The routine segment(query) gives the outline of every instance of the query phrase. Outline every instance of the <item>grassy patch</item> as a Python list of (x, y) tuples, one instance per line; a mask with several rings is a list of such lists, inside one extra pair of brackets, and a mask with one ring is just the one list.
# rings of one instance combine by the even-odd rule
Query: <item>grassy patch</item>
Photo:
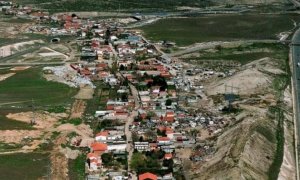
[(47, 111), (50, 113), (64, 113), (66, 110), (67, 109), (63, 106), (53, 106), (55, 107), (50, 107)]
[(29, 130), (34, 129), (30, 124), (23, 122), (18, 121), (9, 119), (4, 116), (0, 115), (0, 130)]
[(23, 4), (25, 3), (30, 4), (35, 4), (39, 7), (45, 8), (52, 12), (80, 11), (117, 11), (120, 7), (122, 11), (126, 11), (126, 12), (130, 11), (134, 12), (149, 11), (156, 11), (175, 10), (177, 6), (185, 6), (200, 7), (204, 7), (213, 4), (208, 0), (188, 0), (190, 1), (182, 0), (155, 0), (151, 1), (143, 0), (132, 0), (128, 1), (118, 0), (111, 1), (99, 0), (93, 0), (85, 1), (87, 0), (65, 1), (61, 1), (41, 0), (19, 0)]
[(285, 46), (281, 44), (269, 43), (252, 43), (254, 44), (245, 45), (234, 48), (220, 48), (218, 51), (216, 48), (215, 52), (201, 51), (199, 52), (199, 56), (192, 56), (184, 58), (183, 59), (187, 61), (191, 61), (191, 63), (202, 63), (200, 62), (204, 60), (217, 61), (221, 61), (223, 60), (237, 62), (243, 65), (248, 63), (262, 58), (269, 57), (274, 59), (278, 59), (281, 64), (286, 59), (288, 52), (288, 48)]
[(279, 108), (276, 107), (272, 110), (275, 112), (276, 116), (275, 116), (277, 121), (276, 138), (277, 142), (276, 147), (276, 151), (273, 162), (272, 163), (269, 169), (268, 174), (269, 180), (277, 179), (280, 171), (281, 166), (283, 161), (284, 151), (284, 124), (284, 115), (283, 111)]
[(22, 146), (21, 144), (8, 143), (0, 142), (0, 151), (6, 152), (8, 151), (12, 151), (20, 149)]
[(77, 90), (69, 87), (63, 84), (58, 83), (54, 82), (49, 82), (42, 77), (41, 68), (30, 68), (32, 69), (25, 70), (18, 73), (12, 77), (4, 81), (0, 82), (0, 104), (3, 103), (20, 102), (18, 103), (30, 105), (33, 98), (36, 106), (48, 106), (49, 104), (54, 105), (65, 104), (71, 102), (71, 98), (75, 95)]
[(82, 155), (80, 155), (74, 160), (69, 160), (69, 175), (70, 179), (84, 179), (85, 175), (85, 164), (84, 162), (86, 161), (86, 157), (83, 153)]
[(267, 140), (273, 143), (277, 142), (276, 141), (276, 136), (275, 138), (274, 133), (270, 130), (271, 129), (263, 125), (259, 125), (255, 127), (255, 131), (259, 133), (264, 136)]
[(293, 23), (292, 19), (296, 19), (297, 15), (265, 15), (255, 14), (253, 15), (215, 15), (198, 17), (184, 18), (177, 18), (163, 19), (149, 25), (143, 27), (142, 29), (147, 37), (155, 41), (163, 41), (161, 40), (175, 41), (178, 45), (183, 46), (199, 42), (219, 41), (257, 39), (276, 39), (276, 34), (293, 28)]
[(48, 174), (50, 166), (49, 157), (48, 159), (48, 154), (36, 153), (18, 153), (16, 154), (0, 155), (0, 160), (1, 164), (0, 169), (0, 179), (22, 179), (27, 180), (34, 179), (38, 179)]

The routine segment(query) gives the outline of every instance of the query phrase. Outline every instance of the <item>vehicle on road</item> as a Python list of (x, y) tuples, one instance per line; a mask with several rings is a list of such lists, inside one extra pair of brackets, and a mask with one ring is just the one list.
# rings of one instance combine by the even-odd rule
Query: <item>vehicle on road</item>
[(298, 61), (297, 66), (300, 67), (300, 62), (299, 63)]

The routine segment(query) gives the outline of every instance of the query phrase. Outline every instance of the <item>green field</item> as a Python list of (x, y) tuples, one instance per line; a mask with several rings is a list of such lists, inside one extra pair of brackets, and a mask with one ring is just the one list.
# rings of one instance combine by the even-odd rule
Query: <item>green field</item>
[(77, 91), (77, 89), (68, 87), (66, 85), (54, 82), (50, 82), (46, 80), (42, 77), (42, 72), (41, 68), (30, 68), (30, 69), (22, 71), (4, 81), (0, 81), (0, 104), (11, 103), (15, 102), (23, 104), (31, 105), (31, 100), (33, 99), (36, 106), (46, 106), (60, 104), (64, 104), (72, 102), (72, 98)]
[(10, 179), (19, 180), (17, 179), (28, 180), (37, 179), (47, 175), (50, 171), (49, 172), (50, 164), (48, 154), (34, 153), (30, 153), (22, 154), (24, 153), (20, 153), (16, 154), (0, 155), (0, 163), (1, 161), (0, 170), (0, 179)]
[(277, 39), (275, 34), (285, 31), (291, 30), (293, 27), (293, 20), (297, 21), (300, 17), (300, 16), (296, 15), (245, 15), (213, 15), (197, 17), (181, 18), (175, 18), (163, 19), (141, 28), (144, 32), (145, 36), (150, 39), (156, 41), (160, 41), (164, 40), (171, 41), (175, 41), (180, 46), (188, 45), (199, 42), (218, 41), (244, 40), (255, 39)]
[(236, 48), (222, 48), (213, 52), (201, 51), (199, 52), (199, 56), (195, 57), (192, 56), (184, 58), (183, 59), (188, 62), (195, 64), (201, 63), (201, 60), (228, 60), (241, 63), (243, 65), (248, 63), (252, 61), (267, 57), (269, 57), (275, 59), (284, 60), (287, 58), (288, 54), (288, 47), (281, 44), (255, 43), (254, 44), (248, 45), (240, 46)]
[(204, 7), (208, 6), (213, 4), (208, 0), (188, 0), (190, 1), (182, 0), (155, 0), (151, 1), (143, 0), (107, 0), (74, 0), (62, 1), (42, 0), (18, 0), (19, 3), (26, 4), (34, 4), (39, 7), (44, 8), (52, 12), (80, 11), (118, 11), (120, 6), (121, 11), (126, 11), (126, 12), (130, 11), (134, 12), (149, 11), (156, 11), (160, 10), (162, 11), (169, 10), (173, 10), (180, 6)]

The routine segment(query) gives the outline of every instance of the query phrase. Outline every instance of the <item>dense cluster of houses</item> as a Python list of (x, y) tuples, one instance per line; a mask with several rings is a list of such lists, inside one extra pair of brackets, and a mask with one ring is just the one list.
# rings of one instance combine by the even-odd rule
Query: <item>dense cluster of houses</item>
[[(76, 35), (80, 54), (81, 63), (74, 63), (70, 65), (71, 69), (76, 72), (82, 77), (92, 80), (101, 80), (116, 90), (118, 97), (108, 99), (105, 103), (105, 107), (96, 111), (94, 116), (100, 121), (122, 122), (120, 124), (101, 128), (94, 136), (94, 141), (89, 143), (89, 152), (86, 157), (86, 167), (87, 179), (100, 179), (107, 176), (111, 179), (118, 180), (130, 178), (142, 180), (154, 180), (158, 179), (169, 180), (175, 179), (172, 172), (180, 171), (181, 159), (177, 157), (175, 150), (181, 148), (195, 148), (197, 140), (197, 132), (191, 133), (191, 129), (199, 127), (206, 128), (210, 135), (220, 132), (222, 128), (228, 124), (228, 120), (218, 116), (199, 113), (192, 114), (185, 110), (180, 108), (180, 104), (196, 104), (201, 97), (197, 96), (180, 96), (177, 90), (190, 91), (195, 85), (184, 76), (192, 76), (199, 72), (194, 69), (189, 69), (183, 72), (180, 63), (170, 64), (173, 60), (159, 51), (141, 35), (137, 32), (118, 28), (114, 22), (82, 19), (74, 14), (70, 15), (64, 14), (49, 16), (49, 14), (33, 10), (29, 7), (15, 7), (11, 4), (0, 0), (0, 8), (7, 13), (32, 19), (59, 22), (62, 26), (41, 29), (33, 28), (31, 32), (40, 31), (53, 35)], [(156, 160), (161, 166), (159, 170), (139, 171), (135, 178), (131, 174), (125, 173), (128, 168), (128, 146), (134, 149), (133, 154), (140, 153), (144, 155), (154, 152), (159, 152), (164, 155)], [(201, 161), (205, 155), (210, 154), (214, 151), (212, 146), (203, 145), (198, 147), (190, 158), (194, 161)], [(138, 113), (129, 127), (132, 135), (132, 141), (128, 141), (125, 132), (125, 123), (133, 114), (133, 110)], [(214, 71), (205, 70), (200, 72), (206, 76), (214, 75)], [(173, 69), (180, 70), (182, 74), (171, 73)], [(136, 88), (137, 94), (133, 93), (129, 84)], [(120, 164), (112, 164), (116, 159)], [(204, 88), (199, 85), (199, 89)], [(137, 107), (137, 98), (139, 106)]]

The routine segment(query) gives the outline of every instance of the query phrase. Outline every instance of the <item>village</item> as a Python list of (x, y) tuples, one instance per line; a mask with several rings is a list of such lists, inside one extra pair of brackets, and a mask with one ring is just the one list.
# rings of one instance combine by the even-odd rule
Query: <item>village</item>
[[(110, 18), (102, 19), (81, 17), (75, 14), (63, 13), (53, 15), (25, 6), (15, 7), (13, 3), (0, 0), (0, 10), (3, 14), (23, 19), (29, 19), (34, 21), (33, 25), (26, 27), (25, 33), (43, 35), (51, 38), (50, 43), (54, 46), (60, 44), (61, 38), (68, 37), (76, 48), (71, 53), (59, 54), (67, 58), (63, 62), (51, 67), (49, 63), (43, 66), (43, 77), (50, 81), (58, 82), (79, 89), (79, 96), (84, 96), (75, 100), (71, 109), (71, 117), (80, 119), (94, 131), (92, 137), (86, 137), (77, 132), (64, 146), (80, 151), (87, 158), (81, 162), (85, 167), (85, 179), (90, 180), (104, 179), (119, 180), (125, 179), (140, 180), (163, 180), (184, 179), (187, 171), (193, 169), (212, 158), (216, 150), (217, 137), (230, 125), (234, 124), (238, 119), (235, 114), (241, 110), (236, 102), (239, 98), (240, 88), (234, 86), (234, 83), (229, 84), (224, 83), (211, 91), (205, 86), (214, 81), (230, 77), (243, 70), (240, 63), (232, 62), (215, 62), (205, 61), (201, 64), (196, 64), (190, 61), (183, 61), (184, 55), (180, 58), (172, 56), (164, 50), (176, 47), (176, 43), (164, 40), (160, 42), (153, 42), (147, 39), (139, 29), (126, 28), (129, 26), (145, 17), (136, 16), (121, 18)], [(7, 53), (0, 49), (0, 57), (8, 57), (12, 55), (12, 50)], [(223, 47), (216, 45), (213, 49), (217, 51)], [(90, 107), (89, 101), (93, 102), (93, 108)]]

